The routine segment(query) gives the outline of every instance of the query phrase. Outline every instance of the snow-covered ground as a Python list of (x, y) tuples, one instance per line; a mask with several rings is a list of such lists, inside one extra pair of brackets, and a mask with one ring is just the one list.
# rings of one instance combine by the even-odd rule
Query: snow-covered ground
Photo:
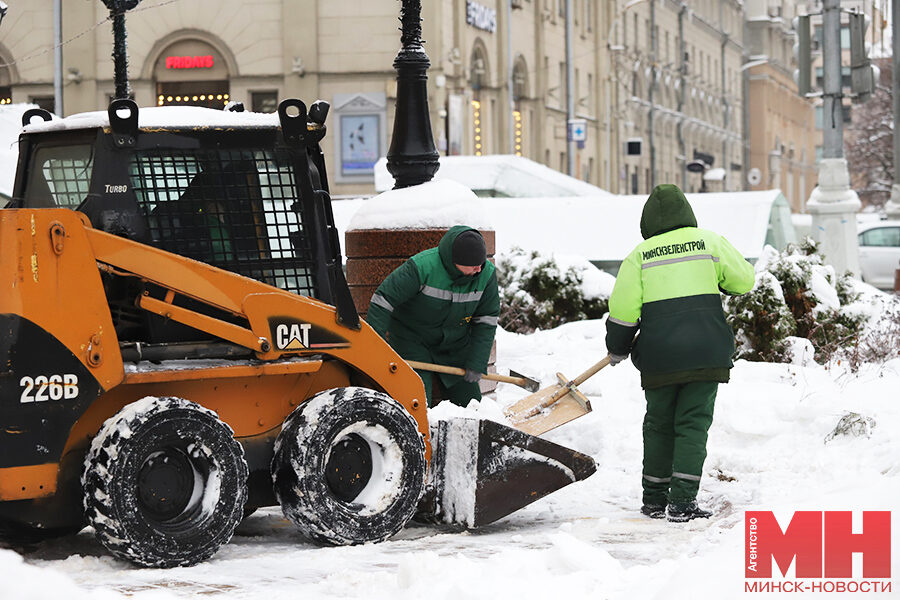
[[(676, 525), (639, 516), (643, 399), (637, 371), (628, 363), (605, 369), (579, 387), (590, 397), (595, 411), (546, 435), (550, 439), (594, 456), (598, 473), (477, 532), (455, 533), (424, 526), (410, 526), (389, 542), (355, 547), (320, 548), (301, 538), (275, 508), (262, 510), (241, 524), (233, 540), (208, 562), (193, 567), (168, 570), (140, 569), (108, 556), (87, 529), (78, 535), (22, 550), (0, 550), (2, 598), (133, 598), (142, 599), (218, 597), (233, 599), (325, 598), (416, 599), (501, 598), (733, 598), (743, 596), (744, 510), (773, 510), (780, 519), (789, 519), (794, 510), (897, 510), (900, 506), (900, 359), (851, 374), (840, 366), (824, 367), (738, 362), (731, 383), (720, 388), (700, 497), (701, 503), (717, 511), (713, 519)], [(527, 336), (498, 332), (498, 368), (513, 368), (551, 383), (557, 370), (572, 378), (604, 355), (604, 321), (586, 321)], [(871, 437), (839, 437), (827, 443), (825, 439), (848, 410), (875, 419)], [(499, 404), (511, 404), (525, 392), (502, 383), (494, 399)], [(894, 527), (893, 573), (898, 574), (898, 530)]]

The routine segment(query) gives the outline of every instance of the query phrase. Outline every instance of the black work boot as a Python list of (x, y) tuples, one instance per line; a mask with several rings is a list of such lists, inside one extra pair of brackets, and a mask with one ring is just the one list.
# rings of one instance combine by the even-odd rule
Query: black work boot
[(644, 515), (654, 519), (661, 519), (666, 517), (666, 504), (662, 503), (644, 503), (639, 511)]
[(685, 522), (699, 518), (709, 518), (713, 513), (699, 508), (696, 501), (692, 501), (688, 503), (678, 504), (673, 503), (668, 505), (666, 514), (668, 522)]

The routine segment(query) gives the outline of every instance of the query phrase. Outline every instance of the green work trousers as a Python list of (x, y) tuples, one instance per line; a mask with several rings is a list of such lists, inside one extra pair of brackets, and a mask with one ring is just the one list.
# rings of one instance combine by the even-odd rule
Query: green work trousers
[(647, 408), (643, 424), (643, 442), (644, 450), (642, 483), (643, 487), (643, 503), (648, 504), (682, 504), (691, 502), (696, 498), (706, 455), (706, 446), (709, 428), (712, 422), (718, 382), (691, 382), (645, 390)]
[(437, 380), (440, 387), (440, 397), (462, 407), (466, 407), (472, 399), (481, 401), (482, 397), (479, 382), (468, 383), (462, 377), (446, 376), (447, 379), (458, 379), (458, 382), (450, 386), (444, 385), (444, 379), (431, 372), (426, 371), (416, 370), (423, 382), (425, 389), (428, 407), (433, 407), (433, 389), (434, 381)]

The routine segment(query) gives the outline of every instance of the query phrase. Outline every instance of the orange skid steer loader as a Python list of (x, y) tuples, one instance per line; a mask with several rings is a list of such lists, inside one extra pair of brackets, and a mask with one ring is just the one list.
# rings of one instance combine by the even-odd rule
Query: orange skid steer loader
[(168, 567), (193, 564), (211, 557), (246, 515), (261, 506), (281, 505), (284, 515), (311, 539), (335, 545), (385, 541), (413, 518), (472, 527), (482, 526), (595, 471), (592, 458), (494, 422), (457, 418), (429, 424), (422, 382), (415, 373), (356, 313), (344, 278), (321, 149), (328, 104), (285, 100), (274, 115), (180, 107), (139, 108), (130, 100), (115, 100), (106, 111), (58, 119), (37, 108), (25, 113), (13, 201), (0, 214), (0, 534), (7, 541), (44, 539), (92, 526), (100, 542), (114, 555), (147, 566)]

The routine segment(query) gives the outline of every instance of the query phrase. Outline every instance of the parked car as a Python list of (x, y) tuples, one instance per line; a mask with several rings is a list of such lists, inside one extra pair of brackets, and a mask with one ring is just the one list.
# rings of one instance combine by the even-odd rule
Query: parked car
[(863, 281), (883, 290), (894, 290), (895, 271), (900, 267), (900, 220), (892, 221), (874, 221), (860, 225), (858, 229), (859, 251), (859, 257), (862, 276)]

